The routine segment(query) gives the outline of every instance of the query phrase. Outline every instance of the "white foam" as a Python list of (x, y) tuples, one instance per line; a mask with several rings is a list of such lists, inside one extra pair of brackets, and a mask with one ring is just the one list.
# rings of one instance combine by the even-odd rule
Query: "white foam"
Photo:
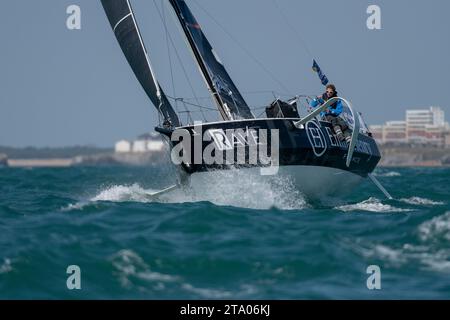
[(372, 197), (366, 200), (355, 204), (339, 206), (336, 209), (346, 212), (359, 211), (378, 212), (382, 213), (405, 212), (412, 211), (409, 209), (403, 209), (394, 207), (388, 204), (384, 204), (378, 199)]
[(398, 249), (392, 248), (386, 245), (370, 243), (366, 246), (358, 240), (354, 241), (346, 238), (347, 246), (363, 256), (368, 259), (378, 258), (397, 266), (398, 266), (406, 262), (406, 258), (404, 255), (404, 248)]
[[(304, 197), (286, 177), (275, 176), (269, 180), (260, 178), (261, 176), (236, 170), (227, 170), (225, 171), (219, 171), (200, 182), (193, 183), (188, 187), (171, 191), (156, 198), (151, 195), (158, 190), (148, 189), (144, 188), (138, 184), (128, 185), (117, 185), (111, 186), (99, 192), (97, 195), (90, 199), (91, 202), (103, 201), (120, 202), (144, 202), (144, 203), (156, 201), (166, 203), (179, 203), (208, 201), (218, 205), (241, 207), (255, 209), (268, 209), (272, 207), (289, 210), (300, 209), (306, 208), (307, 204)], [(67, 209), (77, 209), (81, 204), (70, 205)]]
[(124, 249), (115, 254), (112, 258), (112, 263), (116, 270), (121, 284), (124, 287), (128, 287), (132, 286), (133, 279), (138, 279), (150, 282), (156, 282), (159, 287), (164, 286), (164, 283), (177, 281), (178, 277), (174, 276), (151, 271), (150, 268), (140, 256), (132, 250)]
[(438, 201), (434, 201), (429, 199), (418, 197), (410, 197), (412, 198), (404, 199), (400, 199), (400, 201), (401, 201), (408, 204), (417, 205), (443, 205), (446, 203)]
[(439, 272), (450, 272), (450, 250), (446, 249), (437, 250), (431, 245), (416, 245), (406, 244), (399, 248), (394, 248), (379, 244), (374, 246), (370, 249), (362, 249), (363, 255), (368, 258), (375, 258), (383, 260), (386, 265), (392, 265), (396, 267), (401, 267), (408, 264), (412, 264), (419, 265), (426, 269)]
[(426, 246), (412, 246), (405, 252), (405, 256), (410, 260), (408, 261), (418, 262), (427, 269), (434, 271), (441, 272), (450, 272), (450, 262), (449, 260), (450, 256), (450, 252), (448, 249), (444, 249), (436, 250), (431, 244)]
[(103, 190), (97, 195), (90, 200), (94, 202), (99, 201), (124, 202), (129, 201), (144, 202), (148, 202), (152, 200), (148, 197), (155, 191), (151, 190), (146, 190), (136, 183), (132, 185), (115, 185)]
[(450, 261), (448, 261), (449, 255), (448, 257), (448, 253), (445, 258), (440, 258), (432, 257), (423, 260), (423, 263), (431, 269), (435, 271), (444, 272), (449, 272), (450, 270)]
[(406, 259), (402, 250), (390, 248), (390, 247), (383, 245), (376, 245), (374, 248), (374, 253), (379, 257), (387, 260), (394, 264), (398, 265), (402, 264), (406, 262)]
[(377, 172), (373, 173), (374, 176), (381, 177), (398, 177), (402, 175), (398, 172), (392, 171), (388, 171), (390, 172)]
[(242, 286), (241, 284), (239, 291), (240, 295), (245, 296), (253, 296), (257, 294), (259, 290), (258, 289), (256, 286), (248, 284), (243, 284)]
[(0, 267), (0, 274), (4, 274), (12, 271), (13, 269), (11, 264), (11, 260), (9, 258), (5, 258), (3, 263)]
[[(398, 267), (403, 265), (410, 264), (418, 265), (425, 269), (431, 270), (437, 272), (441, 272), (450, 273), (450, 248), (444, 244), (450, 241), (450, 212), (443, 214), (421, 224), (418, 229), (420, 243), (416, 244), (405, 243), (400, 247), (390, 247), (386, 245), (377, 244), (371, 245), (366, 249), (359, 245), (353, 248), (366, 257), (371, 258), (375, 257), (381, 259)], [(349, 243), (350, 247), (353, 244)]]
[(154, 201), (152, 194), (156, 191), (149, 189), (143, 189), (140, 185), (136, 184), (130, 185), (116, 185), (110, 186), (105, 189), (101, 190), (98, 194), (88, 200), (84, 200), (79, 202), (70, 204), (60, 209), (61, 211), (66, 212), (77, 210), (81, 210), (85, 207), (93, 203), (98, 202), (104, 201), (115, 202), (149, 202)]
[(85, 206), (89, 204), (89, 202), (85, 202), (87, 201), (83, 202), (79, 202), (74, 204), (69, 204), (68, 206), (64, 207), (61, 208), (61, 211), (66, 212), (72, 211), (75, 210), (82, 210)]
[(450, 241), (450, 212), (448, 212), (443, 215), (435, 217), (429, 221), (425, 222), (419, 226), (419, 235), (422, 241), (425, 241), (437, 239), (444, 239)]
[(204, 177), (200, 178), (192, 184), (193, 194), (194, 201), (209, 201), (215, 204), (258, 209), (268, 209), (272, 207), (289, 210), (292, 209), (301, 209), (307, 206), (305, 198), (289, 179), (290, 178), (278, 175), (270, 177), (262, 176), (258, 173), (250, 171), (234, 170), (228, 170), (224, 171), (217, 171)]
[(211, 299), (223, 299), (232, 297), (233, 294), (231, 292), (212, 289), (202, 288), (198, 288), (194, 287), (191, 285), (186, 283), (182, 285), (182, 288), (187, 291), (194, 293), (201, 296), (202, 298)]

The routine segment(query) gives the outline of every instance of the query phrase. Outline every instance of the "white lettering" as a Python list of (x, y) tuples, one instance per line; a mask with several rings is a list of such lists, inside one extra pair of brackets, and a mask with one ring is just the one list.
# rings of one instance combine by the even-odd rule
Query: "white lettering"
[(81, 10), (79, 6), (75, 5), (71, 5), (66, 9), (66, 13), (70, 15), (67, 19), (66, 21), (66, 25), (69, 30), (80, 30), (81, 28)]
[(367, 9), (367, 14), (371, 15), (368, 18), (366, 23), (369, 30), (380, 30), (381, 28), (381, 8), (377, 5), (370, 5)]

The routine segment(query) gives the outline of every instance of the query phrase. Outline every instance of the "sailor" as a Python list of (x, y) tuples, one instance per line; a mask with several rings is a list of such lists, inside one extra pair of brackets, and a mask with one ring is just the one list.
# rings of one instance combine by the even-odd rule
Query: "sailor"
[[(351, 140), (351, 135), (348, 127), (346, 123), (339, 116), (342, 112), (343, 107), (342, 103), (339, 99), (338, 101), (334, 103), (327, 109), (321, 113), (322, 118), (330, 122), (335, 133), (340, 141), (346, 140), (349, 144)], [(334, 84), (328, 84), (326, 87), (326, 92), (322, 95), (311, 101), (310, 106), (313, 108), (324, 104), (325, 102), (334, 97), (338, 97), (338, 93)]]

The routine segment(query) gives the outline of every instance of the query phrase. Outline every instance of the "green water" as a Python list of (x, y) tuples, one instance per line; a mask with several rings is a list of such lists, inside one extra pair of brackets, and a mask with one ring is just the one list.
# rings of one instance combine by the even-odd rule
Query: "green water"
[[(179, 191), (156, 200), (147, 197), (150, 191), (169, 186), (173, 182), (169, 171), (161, 167), (138, 168), (106, 167), (102, 168), (35, 169), (0, 169), (0, 298), (7, 299), (243, 299), (349, 299), (450, 298), (450, 170), (444, 168), (378, 169), (375, 174), (396, 200), (388, 200), (367, 180), (347, 198), (325, 204), (310, 203), (298, 194), (289, 198), (289, 190), (265, 190), (256, 188), (243, 179), (217, 188), (211, 188), (211, 194), (186, 193)], [(69, 265), (78, 265), (81, 271), (81, 290), (68, 290), (66, 282), (69, 275), (66, 271)], [(366, 272), (369, 265), (378, 265), (381, 271), (381, 290), (368, 290), (366, 283), (369, 276)]]

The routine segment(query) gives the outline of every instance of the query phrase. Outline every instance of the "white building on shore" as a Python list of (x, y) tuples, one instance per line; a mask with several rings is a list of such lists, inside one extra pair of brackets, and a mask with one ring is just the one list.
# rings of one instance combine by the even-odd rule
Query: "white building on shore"
[(156, 152), (160, 152), (164, 150), (164, 143), (158, 133), (148, 133), (140, 136), (134, 141), (122, 140), (118, 141), (115, 145), (115, 153), (141, 153)]
[(382, 125), (375, 125), (370, 127), (374, 137), (380, 143), (414, 143), (440, 145), (450, 146), (450, 126), (445, 120), (445, 112), (439, 107), (430, 107), (429, 109), (413, 110), (406, 110), (406, 121), (389, 121)]
[(129, 141), (125, 140), (119, 140), (115, 145), (115, 152), (118, 153), (127, 153), (131, 152), (131, 144)]

